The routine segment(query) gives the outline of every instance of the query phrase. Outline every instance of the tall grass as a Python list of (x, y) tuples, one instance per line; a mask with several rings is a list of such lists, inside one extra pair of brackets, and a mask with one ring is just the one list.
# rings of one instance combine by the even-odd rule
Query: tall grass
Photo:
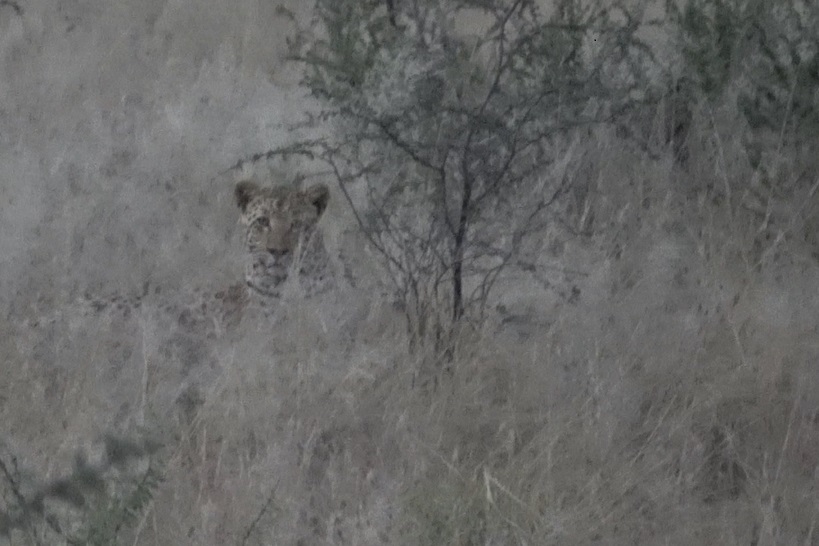
[[(10, 473), (0, 477), (0, 529), (24, 498), (73, 471), (75, 454), (111, 430), (128, 435), (148, 431), (162, 440), (162, 479), (139, 504), (140, 511), (118, 530), (120, 544), (399, 544), (403, 545), (678, 544), (816, 544), (815, 484), (819, 459), (817, 343), (816, 174), (807, 168), (816, 157), (772, 134), (776, 168), (764, 169), (789, 191), (763, 183), (740, 137), (747, 128), (737, 107), (726, 101), (693, 109), (684, 166), (671, 148), (650, 156), (607, 131), (587, 135), (570, 153), (566, 176), (573, 177), (572, 207), (527, 250), (526, 263), (500, 286), (483, 325), (463, 328), (447, 366), (429, 366), (439, 355), (410, 352), (401, 313), (379, 289), (386, 282), (337, 201), (323, 227), (351, 264), (357, 283), (319, 301), (298, 302), (272, 320), (250, 313), (234, 331), (206, 325), (185, 329), (166, 303), (191, 303), (188, 278), (213, 291), (241, 277), (229, 184), (205, 178), (247, 150), (268, 150), (266, 140), (229, 127), (225, 144), (208, 143), (230, 117), (252, 117), (279, 93), (247, 75), (236, 76), (229, 61), (204, 60), (197, 75), (174, 74), (167, 56), (157, 66), (164, 85), (189, 85), (169, 100), (171, 106), (130, 103), (137, 123), (134, 156), (158, 154), (188, 126), (197, 167), (185, 175), (188, 157), (160, 153), (167, 178), (141, 158), (106, 174), (88, 166), (99, 159), (123, 160), (113, 148), (94, 150), (89, 141), (122, 144), (111, 119), (77, 129), (79, 106), (69, 107), (54, 129), (82, 160), (70, 168), (57, 160), (58, 138), (35, 171), (23, 169), (42, 134), (17, 133), (32, 149), (9, 159), (9, 173), (28, 173), (17, 186), (3, 187), (3, 198), (18, 196), (37, 221), (3, 211), (3, 221), (33, 241), (32, 262), (16, 261), (3, 285), (16, 287), (0, 320), (0, 458)], [(150, 298), (137, 311), (82, 314), (70, 305), (75, 294), (87, 288), (139, 287), (151, 280)], [(35, 543), (47, 521), (32, 519), (32, 528), (15, 527), (4, 540), (13, 544)], [(61, 194), (47, 193), (50, 171), (79, 173)], [(164, 181), (155, 187), (116, 181), (142, 168)], [(91, 31), (80, 29), (72, 50), (100, 55)], [(111, 521), (103, 510), (64, 516), (59, 498), (45, 509), (70, 519), (102, 513), (99, 531)], [(212, 101), (205, 115), (192, 106), (196, 92)], [(88, 226), (104, 226), (114, 234), (82, 236)], [(112, 508), (128, 496), (106, 489)], [(76, 143), (67, 138), (76, 129), (90, 140)], [(159, 193), (142, 202), (136, 187)], [(174, 48), (198, 48), (192, 38)], [(62, 207), (42, 195), (63, 196)], [(133, 269), (124, 257), (142, 256)], [(22, 53), (45, 64), (33, 49)], [(213, 145), (219, 159), (204, 159)], [(71, 237), (55, 237), (68, 224)], [(20, 69), (7, 54), (4, 66)]]

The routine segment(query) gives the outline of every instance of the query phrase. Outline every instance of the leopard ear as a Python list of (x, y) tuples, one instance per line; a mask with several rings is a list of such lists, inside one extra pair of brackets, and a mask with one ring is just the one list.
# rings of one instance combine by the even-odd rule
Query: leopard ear
[(238, 206), (242, 212), (246, 211), (247, 206), (254, 196), (259, 190), (259, 186), (253, 182), (245, 180), (246, 181), (240, 181), (236, 186), (234, 192), (235, 199)]
[(330, 195), (328, 187), (323, 184), (316, 184), (303, 191), (303, 195), (305, 196), (309, 203), (316, 207), (319, 216), (321, 216), (326, 209), (329, 201)]

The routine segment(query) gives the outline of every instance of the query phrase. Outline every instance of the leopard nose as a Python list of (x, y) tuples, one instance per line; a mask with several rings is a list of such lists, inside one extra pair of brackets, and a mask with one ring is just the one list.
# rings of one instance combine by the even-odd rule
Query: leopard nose
[(290, 252), (286, 249), (274, 248), (268, 248), (268, 252), (273, 256), (277, 258), (284, 257)]

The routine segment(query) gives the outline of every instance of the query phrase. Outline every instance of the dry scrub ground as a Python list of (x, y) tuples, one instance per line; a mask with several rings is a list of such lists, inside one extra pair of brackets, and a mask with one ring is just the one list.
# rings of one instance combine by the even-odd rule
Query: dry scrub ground
[[(435, 355), (409, 354), (400, 315), (381, 294), (382, 276), (337, 199), (322, 226), (334, 251), (350, 254), (356, 285), (287, 310), (274, 320), (246, 318), (236, 329), (183, 322), (165, 304), (189, 302), (188, 284), (215, 290), (240, 278), (240, 238), (228, 177), (215, 176), (238, 159), (287, 139), (280, 122), (300, 106), (297, 91), (282, 86), (280, 67), (259, 52), (275, 46), (253, 1), (192, 8), (158, 0), (143, 4), (22, 2), (22, 14), (0, 4), (0, 124), (1, 203), (0, 456), (12, 475), (0, 476), (0, 510), (13, 510), (13, 482), (23, 495), (71, 471), (77, 450), (90, 450), (108, 433), (157, 441), (164, 479), (139, 518), (119, 534), (122, 544), (348, 544), (352, 545), (649, 544), (817, 544), (817, 464), (819, 460), (816, 173), (783, 152), (774, 171), (789, 193), (775, 194), (748, 168), (730, 111), (694, 122), (687, 166), (647, 158), (606, 133), (590, 136), (569, 161), (574, 184), (566, 210), (498, 289), (487, 324), (463, 332), (455, 360), (446, 370), (429, 364)], [(73, 305), (80, 294), (141, 293), (146, 285), (150, 294), (138, 310), (80, 314)], [(298, 165), (277, 165), (261, 176), (292, 176)], [(33, 534), (19, 528), (9, 538), (12, 544), (31, 543)]]

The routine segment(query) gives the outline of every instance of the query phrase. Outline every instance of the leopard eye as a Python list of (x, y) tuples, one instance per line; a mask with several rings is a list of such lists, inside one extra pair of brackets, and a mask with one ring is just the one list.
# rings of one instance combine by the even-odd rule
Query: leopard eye
[(266, 217), (259, 217), (261, 218), (257, 218), (254, 222), (256, 225), (264, 228), (268, 228), (270, 226), (269, 221)]

